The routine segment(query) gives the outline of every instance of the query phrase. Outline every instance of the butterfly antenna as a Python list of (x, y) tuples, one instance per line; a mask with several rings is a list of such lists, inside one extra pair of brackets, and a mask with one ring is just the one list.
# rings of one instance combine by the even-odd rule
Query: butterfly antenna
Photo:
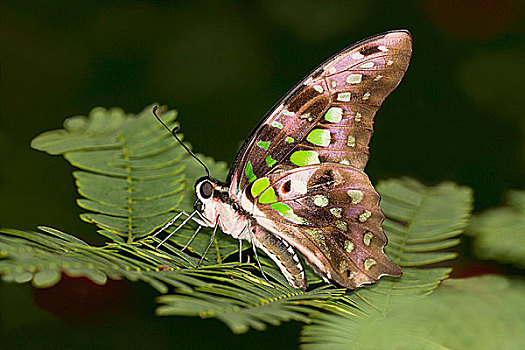
[(157, 112), (159, 108), (159, 106), (155, 106), (153, 109), (153, 113), (154, 115), (161, 124), (165, 127), (187, 152), (203, 166), (205, 170), (207, 178), (211, 175), (207, 167), (190, 149), (180, 140), (176, 134), (180, 128), (179, 126), (176, 126), (172, 129), (169, 128), (160, 118), (157, 114)]

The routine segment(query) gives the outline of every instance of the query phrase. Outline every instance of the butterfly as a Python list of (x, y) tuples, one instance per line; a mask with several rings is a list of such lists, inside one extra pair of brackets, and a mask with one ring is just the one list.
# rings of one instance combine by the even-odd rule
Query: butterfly
[[(288, 92), (263, 118), (244, 143), (235, 159), (225, 182), (211, 178), (205, 165), (207, 175), (195, 182), (196, 201), (194, 210), (179, 227), (192, 219), (199, 224), (196, 234), (202, 226), (217, 228), (239, 240), (246, 240), (263, 251), (274, 261), (291, 286), (305, 290), (307, 285), (304, 268), (297, 252), (301, 253), (313, 270), (327, 282), (351, 289), (377, 281), (382, 276), (401, 276), (402, 270), (383, 253), (387, 239), (381, 227), (384, 217), (379, 205), (380, 197), (363, 170), (369, 159), (368, 145), (373, 132), (373, 119), (382, 102), (399, 84), (408, 67), (412, 50), (412, 40), (409, 31), (397, 30), (370, 37), (347, 48), (325, 61)], [(174, 223), (181, 213), (163, 227), (159, 232)]]

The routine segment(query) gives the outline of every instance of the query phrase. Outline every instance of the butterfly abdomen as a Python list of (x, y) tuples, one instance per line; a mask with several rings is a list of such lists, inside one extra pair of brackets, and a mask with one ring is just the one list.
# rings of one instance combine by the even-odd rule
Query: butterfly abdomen
[(253, 229), (257, 247), (263, 250), (277, 265), (290, 284), (296, 288), (305, 290), (307, 286), (307, 281), (305, 275), (304, 269), (299, 259), (298, 255), (290, 244), (281, 238), (266, 230), (260, 226), (255, 226), (251, 228)]

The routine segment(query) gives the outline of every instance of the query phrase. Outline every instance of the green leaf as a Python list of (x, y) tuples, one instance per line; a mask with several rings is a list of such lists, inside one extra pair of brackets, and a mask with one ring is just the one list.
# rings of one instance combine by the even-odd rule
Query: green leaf
[(217, 279), (217, 283), (209, 283), (198, 286), (192, 293), (162, 296), (157, 299), (162, 305), (157, 310), (157, 315), (175, 315), (198, 316), (202, 318), (214, 317), (225, 323), (234, 333), (245, 333), (251, 328), (259, 330), (265, 330), (267, 324), (278, 325), (282, 322), (293, 320), (304, 322), (309, 322), (312, 315), (327, 302), (341, 295), (343, 291), (324, 287), (320, 287), (306, 293), (284, 285), (273, 285), (255, 278), (240, 274), (232, 275), (234, 282), (225, 278)]
[[(264, 329), (267, 324), (277, 325), (284, 321), (294, 320), (309, 322), (311, 314), (318, 312), (318, 308), (343, 294), (344, 290), (321, 286), (307, 293), (296, 290), (288, 285), (277, 269), (269, 263), (268, 259), (262, 259), (267, 274), (275, 279), (278, 283), (270, 283), (255, 275), (256, 267), (252, 264), (244, 264), (230, 263), (204, 266), (195, 269), (196, 259), (167, 245), (168, 252), (160, 252), (145, 242), (135, 243), (109, 244), (103, 247), (91, 247), (68, 237), (55, 237), (37, 232), (29, 232), (3, 229), (0, 233), (0, 271), (4, 281), (22, 283), (31, 281), (35, 287), (49, 287), (59, 282), (62, 272), (72, 277), (85, 277), (98, 284), (105, 284), (108, 278), (117, 280), (125, 278), (131, 281), (144, 281), (162, 293), (168, 292), (170, 286), (176, 289), (178, 294), (159, 297), (159, 302), (165, 304), (156, 311), (160, 315), (188, 315), (204, 317), (215, 317), (223, 321), (235, 332), (246, 332), (249, 328)], [(49, 228), (44, 228), (47, 233), (54, 230)]]
[(316, 336), (326, 338), (328, 342), (313, 346), (303, 346), (303, 348), (344, 349), (514, 349), (522, 349), (525, 342), (525, 285), (524, 281), (510, 280), (503, 277), (487, 276), (486, 277), (458, 280), (448, 279), (429, 297), (414, 301), (397, 303), (392, 311), (382, 317), (351, 318), (331, 317), (332, 324), (325, 324), (324, 333)]
[(60, 280), (61, 274), (57, 271), (53, 269), (47, 268), (49, 269), (44, 269), (39, 271), (35, 273), (32, 279), (33, 284), (35, 287), (46, 288), (44, 287), (49, 287), (54, 285)]
[[(77, 204), (88, 212), (81, 214), (81, 219), (89, 223), (94, 223), (100, 228), (98, 232), (113, 241), (130, 243), (147, 236), (156, 228), (160, 227), (181, 211), (192, 212), (195, 198), (193, 185), (196, 179), (203, 175), (203, 169), (178, 143), (154, 117), (152, 113), (153, 106), (148, 106), (138, 116), (127, 114), (116, 108), (108, 110), (99, 107), (92, 110), (87, 117), (79, 116), (67, 119), (64, 125), (65, 129), (46, 132), (35, 138), (32, 143), (32, 147), (53, 154), (61, 154), (73, 165), (83, 170), (73, 172), (79, 194), (84, 198), (78, 199)], [(210, 254), (209, 259), (220, 261), (237, 251), (237, 243), (230, 237), (224, 237), (216, 243), (216, 254)], [(210, 231), (205, 228), (192, 245), (189, 251), (203, 253), (209, 241)], [(201, 157), (215, 177), (222, 178), (226, 176), (226, 167), (224, 163), (216, 163), (211, 158)], [(170, 239), (182, 247), (193, 234), (193, 230), (189, 224)], [(176, 111), (168, 111), (161, 114), (162, 120), (171, 127), (175, 127)], [(172, 228), (165, 233), (171, 232)]]
[(434, 187), (426, 187), (410, 179), (395, 179), (381, 182), (378, 186), (378, 190), (382, 197), (381, 206), (386, 217), (383, 227), (389, 240), (385, 253), (403, 268), (402, 278), (383, 278), (374, 285), (359, 289), (345, 296), (338, 305), (333, 314), (323, 314), (314, 320), (314, 324), (305, 326), (303, 330), (302, 340), (304, 349), (348, 348), (357, 347), (353, 342), (359, 340), (359, 333), (362, 328), (394, 313), (394, 309), (401, 303), (412, 302), (429, 294), (450, 274), (451, 268), (420, 268), (433, 263), (447, 260), (456, 256), (454, 252), (435, 251), (455, 246), (460, 241), (452, 237), (459, 235), (466, 225), (472, 206), (472, 194), (470, 189), (449, 183), (444, 183)]
[[(211, 274), (216, 275), (222, 274), (226, 280), (236, 268), (253, 268), (249, 265), (236, 266), (231, 264), (213, 265), (204, 262), (203, 268), (195, 269), (198, 258), (183, 253), (168, 244), (165, 247), (166, 251), (159, 251), (146, 242), (111, 244), (101, 247), (90, 246), (67, 234), (51, 235), (38, 232), (27, 232), (10, 229), (0, 229), (0, 273), (4, 281), (22, 283), (31, 281), (35, 287), (49, 287), (59, 282), (62, 272), (72, 277), (85, 277), (98, 284), (105, 284), (108, 278), (119, 280), (124, 278), (134, 281), (144, 281), (162, 293), (166, 293), (169, 285), (184, 290), (193, 290), (193, 286), (203, 283), (200, 279), (188, 279), (188, 276), (198, 276), (205, 279)], [(246, 270), (236, 273), (241, 279), (245, 275), (256, 284), (265, 283)], [(44, 232), (60, 232), (51, 228), (41, 227)]]
[(525, 191), (521, 191), (515, 190), (508, 193), (507, 206), (488, 210), (475, 216), (471, 224), (468, 228), (467, 233), (474, 237), (474, 246), (476, 255), (483, 259), (493, 259), (503, 263), (511, 263), (521, 267), (525, 267)]

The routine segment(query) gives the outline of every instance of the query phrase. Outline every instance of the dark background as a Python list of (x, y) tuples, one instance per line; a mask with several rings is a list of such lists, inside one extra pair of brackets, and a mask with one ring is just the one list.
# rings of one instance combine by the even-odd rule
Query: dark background
[[(15, 1), (1, 2), (1, 43), (2, 55), (0, 141), (0, 225), (30, 230), (41, 224), (54, 227), (96, 243), (95, 229), (77, 219), (76, 194), (70, 166), (60, 157), (52, 157), (30, 149), (30, 140), (43, 131), (60, 128), (65, 117), (88, 113), (93, 106), (118, 107), (135, 114), (154, 101), (178, 109), (184, 133), (197, 151), (230, 163), (245, 137), (267, 110), (308, 72), (331, 55), (358, 40), (388, 30), (405, 28), (413, 32), (414, 54), (406, 76), (378, 113), (367, 171), (373, 181), (407, 174), (429, 185), (448, 180), (474, 188), (476, 211), (503, 203), (505, 190), (525, 187), (525, 52), (523, 2), (511, 0), (425, 1), (173, 1)], [(296, 348), (301, 324), (292, 323), (236, 337), (219, 321), (188, 318), (153, 318), (155, 293), (148, 287), (116, 282), (105, 288), (70, 279), (53, 288), (34, 292), (29, 286), (0, 284), (0, 333), (3, 343), (15, 348), (33, 345), (43, 348), (97, 347), (128, 348), (138, 347), (203, 348)]]

